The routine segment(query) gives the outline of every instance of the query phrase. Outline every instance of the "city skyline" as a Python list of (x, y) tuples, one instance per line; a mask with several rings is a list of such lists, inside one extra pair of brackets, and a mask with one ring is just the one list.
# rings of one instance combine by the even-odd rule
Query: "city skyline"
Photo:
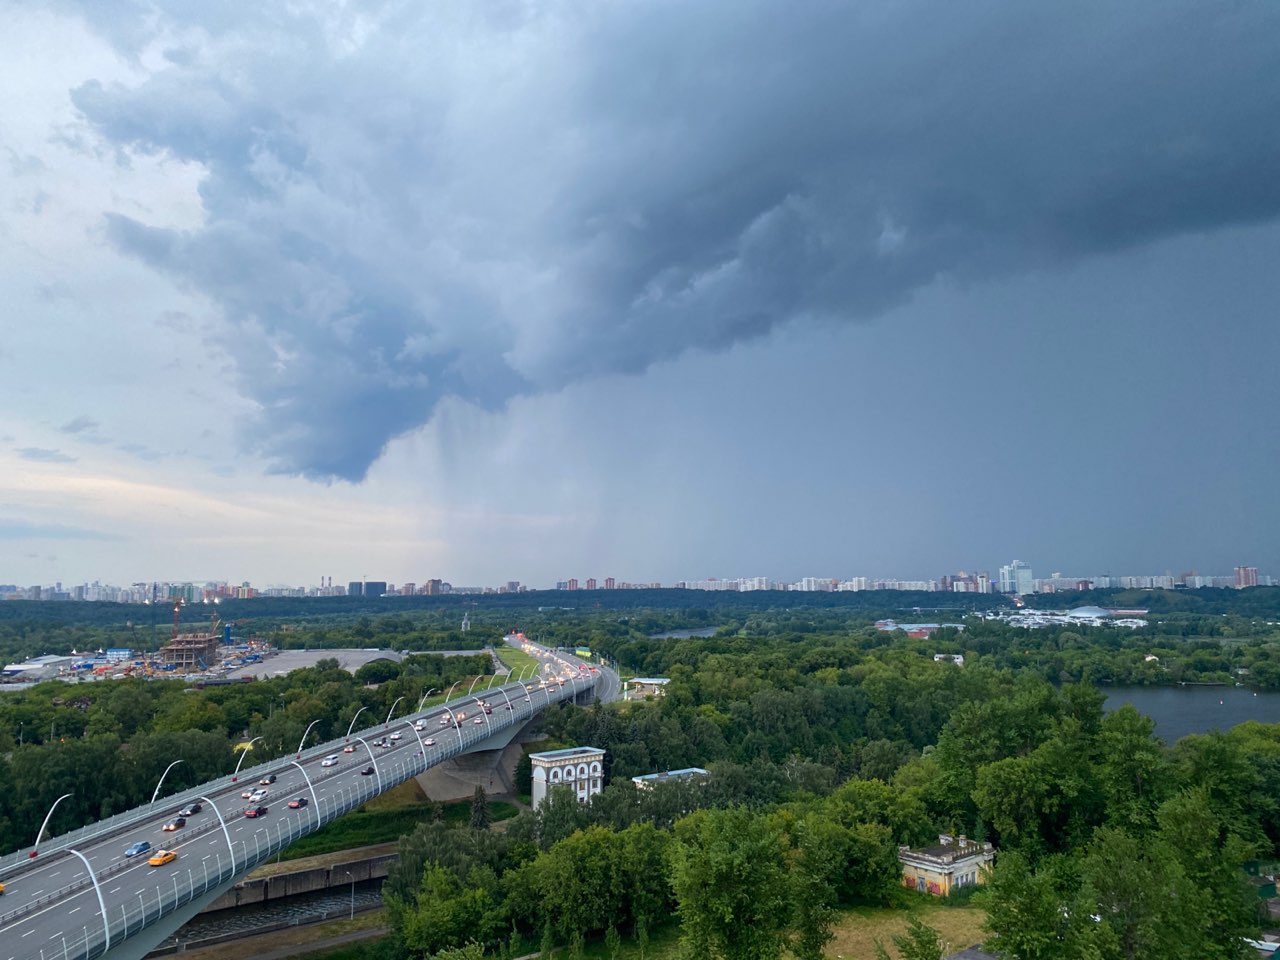
[(1279, 466), (1280, 348), (1280, 181), (1277, 177), (1280, 7), (1147, 0), (1084, 11), (999, 0), (978, 10), (882, 1), (796, 12), (778, 0), (670, 5), (327, 5), (31, 4), (1, 0), (0, 74), (11, 103), (0, 123), (0, 274), (8, 319), (0, 346), (0, 578), (17, 583), (85, 582), (119, 570), (135, 581), (228, 574), (260, 584), (396, 571), (416, 581), (448, 570), (454, 583), (554, 582), (574, 570), (672, 582), (692, 571), (870, 571), (902, 579), (1017, 554), (1035, 569), (1212, 570), (1280, 570), (1280, 503), (1266, 493)]
[(730, 578), (680, 579), (670, 582), (638, 580), (630, 581), (612, 577), (567, 578), (548, 585), (509, 580), (499, 584), (467, 585), (431, 577), (423, 581), (367, 580), (334, 582), (332, 577), (321, 577), (319, 584), (287, 584), (271, 582), (256, 586), (247, 580), (159, 580), (117, 585), (96, 580), (79, 584), (40, 584), (23, 586), (0, 583), (0, 599), (36, 599), (105, 600), (119, 602), (168, 602), (179, 598), (195, 602), (229, 598), (247, 599), (259, 596), (407, 596), (540, 591), (584, 591), (623, 589), (670, 589), (751, 591), (846, 592), (887, 590), (1029, 595), (1088, 589), (1155, 589), (1242, 588), (1278, 585), (1275, 578), (1251, 565), (1236, 566), (1230, 574), (1202, 574), (1193, 570), (1180, 573), (1071, 575), (1056, 571), (1046, 577), (1034, 577), (1032, 567), (1015, 560), (1007, 567), (1023, 570), (1025, 577), (1006, 577), (1002, 566), (998, 579), (985, 570), (964, 571), (919, 580), (874, 576), (776, 578), (761, 576)]

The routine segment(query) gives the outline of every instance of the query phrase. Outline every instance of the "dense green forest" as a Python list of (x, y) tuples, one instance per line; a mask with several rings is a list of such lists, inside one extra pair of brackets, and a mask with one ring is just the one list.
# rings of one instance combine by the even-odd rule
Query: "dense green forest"
[[(1259, 920), (1242, 866), (1280, 853), (1280, 727), (1251, 723), (1165, 745), (1132, 707), (1104, 714), (1099, 684), (1221, 682), (1275, 688), (1280, 680), (1280, 636), (1275, 623), (1239, 607), (1253, 591), (1232, 591), (1215, 606), (1169, 611), (1139, 630), (1098, 627), (1015, 628), (975, 616), (924, 641), (873, 628), (876, 616), (915, 619), (917, 612), (819, 605), (563, 610), (471, 607), (474, 635), (488, 639), (517, 626), (548, 644), (585, 644), (616, 659), (623, 671), (671, 677), (665, 696), (629, 703), (552, 709), (538, 722), (549, 746), (587, 743), (605, 748), (609, 787), (585, 807), (561, 796), (493, 831), (480, 815), (466, 828), (425, 822), (403, 839), (401, 861), (385, 886), (393, 933), (381, 947), (387, 959), (424, 958), (476, 941), (490, 950), (554, 943), (580, 954), (584, 938), (645, 937), (658, 926), (676, 922), (688, 955), (699, 960), (766, 960), (785, 952), (801, 960), (818, 960), (838, 911), (852, 904), (904, 904), (919, 895), (901, 888), (895, 852), (946, 832), (992, 841), (1000, 852), (990, 886), (977, 896), (988, 914), (989, 943), (1008, 956), (1044, 958), (1238, 958)], [(321, 736), (335, 735), (361, 705), (384, 711), (394, 701), (490, 668), (488, 658), (443, 658), (424, 653), (348, 675), (332, 661), (270, 681), (194, 690), (172, 681), (49, 684), (0, 695), (0, 834), (7, 849), (27, 842), (54, 796), (75, 789), (53, 827), (62, 830), (145, 799), (168, 759), (181, 755), (172, 789), (229, 770), (236, 738), (262, 735), (264, 756), (292, 751), (310, 719), (323, 717)], [(245, 625), (305, 646), (368, 646), (444, 642), (457, 610), (366, 611)], [(710, 769), (708, 779), (637, 793), (630, 776), (688, 765)], [(660, 639), (650, 634), (691, 627), (717, 627), (713, 636)], [(80, 628), (69, 621), (35, 621), (30, 636)], [(964, 654), (964, 667), (933, 661), (939, 652)]]

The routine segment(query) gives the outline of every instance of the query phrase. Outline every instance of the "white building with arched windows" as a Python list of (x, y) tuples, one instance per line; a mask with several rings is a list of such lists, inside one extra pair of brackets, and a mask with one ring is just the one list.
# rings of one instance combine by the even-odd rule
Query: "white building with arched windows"
[(593, 747), (574, 747), (564, 749), (530, 754), (532, 766), (532, 805), (537, 808), (552, 789), (562, 786), (571, 788), (577, 800), (583, 804), (592, 796), (601, 792), (603, 780), (603, 761), (605, 750)]

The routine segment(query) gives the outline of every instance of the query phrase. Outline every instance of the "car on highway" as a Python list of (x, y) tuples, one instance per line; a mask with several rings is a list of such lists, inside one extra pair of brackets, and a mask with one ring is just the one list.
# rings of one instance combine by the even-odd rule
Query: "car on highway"
[(432, 747), (436, 745), (436, 741), (432, 738), (427, 738), (424, 742), (424, 747)]
[(125, 853), (125, 857), (134, 857), (150, 851), (152, 845), (147, 841), (138, 841), (126, 848)]
[(269, 774), (260, 779), (259, 783), (262, 785), (269, 785), (275, 783), (277, 779), (277, 774)]
[(190, 817), (201, 812), (202, 810), (202, 803), (191, 803), (184, 807), (178, 811), (178, 816), (185, 817)]
[(526, 696), (523, 698), (525, 702), (530, 702), (530, 696)]
[(178, 830), (186, 825), (186, 818), (179, 816), (168, 822), (163, 826), (162, 830), (166, 832), (172, 832)]
[(251, 803), (257, 803), (262, 800), (268, 795), (268, 791), (264, 788), (258, 788), (251, 793), (248, 798)]
[(354, 744), (349, 744), (343, 747), (343, 753), (352, 753), (356, 752), (356, 748)]
[(152, 856), (148, 860), (148, 865), (152, 867), (158, 867), (172, 862), (177, 859), (178, 855), (176, 851), (160, 849)]
[(504, 708), (508, 711), (511, 711), (513, 708), (511, 704), (507, 704)]
[(3, 883), (0, 883), (0, 896), (3, 896), (5, 892), (5, 887)]
[(372, 741), (372, 746), (380, 749), (386, 747), (387, 745), (386, 741), (382, 739)]
[(392, 741), (398, 741), (402, 739), (402, 734), (399, 732), (394, 732), (388, 737)]
[(266, 806), (261, 805), (246, 809), (244, 815), (248, 818), (257, 818), (266, 815), (270, 809)]
[(324, 758), (321, 763), (321, 767), (329, 767), (337, 765), (339, 759), (337, 755), (329, 755)]
[(413, 729), (418, 732), (422, 732), (425, 728), (425, 724), (423, 721), (419, 721), (413, 724)]
[(291, 809), (298, 809), (306, 807), (308, 804), (308, 799), (305, 797), (297, 797), (297, 798), (290, 800), (287, 805)]
[(446, 726), (450, 723), (449, 716), (446, 714), (440, 716), (439, 725)]
[(473, 721), (474, 724), (479, 725), (486, 723), (482, 716), (477, 716)]
[(375, 774), (375, 768), (371, 765), (370, 765), (360, 771), (362, 776), (369, 776)]

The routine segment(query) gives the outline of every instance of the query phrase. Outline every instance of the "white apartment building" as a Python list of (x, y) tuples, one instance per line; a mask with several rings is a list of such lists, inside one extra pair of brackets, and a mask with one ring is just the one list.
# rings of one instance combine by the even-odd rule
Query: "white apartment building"
[(603, 780), (603, 761), (605, 750), (593, 747), (573, 747), (564, 749), (530, 754), (532, 765), (532, 785), (531, 796), (532, 806), (536, 808), (544, 801), (552, 789), (563, 787), (573, 790), (576, 798), (581, 804), (587, 802), (591, 796), (601, 792)]

